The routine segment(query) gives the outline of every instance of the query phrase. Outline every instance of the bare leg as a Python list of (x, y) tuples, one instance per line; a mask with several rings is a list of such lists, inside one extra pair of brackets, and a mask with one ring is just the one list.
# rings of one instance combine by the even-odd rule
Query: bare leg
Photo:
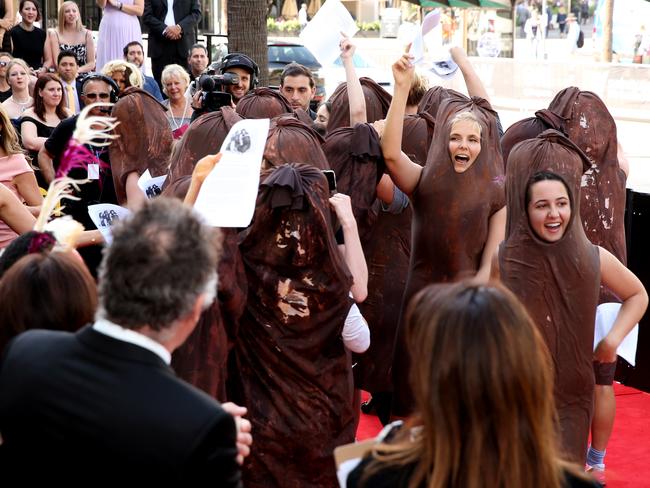
[(591, 444), (593, 448), (602, 451), (606, 450), (607, 445), (613, 429), (616, 408), (616, 404), (614, 390), (612, 385), (596, 385), (594, 395), (594, 415), (592, 420), (591, 431), (592, 439)]

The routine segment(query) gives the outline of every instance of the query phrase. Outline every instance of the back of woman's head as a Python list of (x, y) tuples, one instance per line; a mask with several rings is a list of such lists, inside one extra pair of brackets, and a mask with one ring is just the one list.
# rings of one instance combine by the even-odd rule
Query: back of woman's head
[(0, 283), (0, 350), (14, 336), (28, 329), (39, 328), (74, 331), (93, 320), (97, 302), (97, 294), (95, 282), (81, 259), (70, 252), (55, 252), (30, 254), (21, 258), (5, 273)]
[(472, 487), (559, 486), (559, 474), (556, 452), (551, 362), (544, 343), (524, 308), (512, 294), (502, 287), (460, 283), (451, 285), (433, 285), (424, 289), (413, 299), (408, 310), (406, 331), (412, 353), (411, 381), (416, 401), (418, 416), (423, 426), (417, 475), (430, 480), (430, 487)]

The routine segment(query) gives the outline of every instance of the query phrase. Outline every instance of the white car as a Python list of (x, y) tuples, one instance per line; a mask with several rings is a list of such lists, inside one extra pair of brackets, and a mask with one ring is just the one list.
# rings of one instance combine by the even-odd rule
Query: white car
[[(358, 77), (368, 77), (375, 81), (387, 91), (392, 94), (393, 90), (393, 79), (391, 70), (381, 69), (358, 53), (354, 53), (353, 62)], [(340, 56), (334, 64), (328, 67), (322, 68), (319, 71), (320, 76), (324, 78), (325, 82), (325, 87), (326, 99), (328, 99), (338, 86), (338, 85), (346, 80), (345, 71)]]

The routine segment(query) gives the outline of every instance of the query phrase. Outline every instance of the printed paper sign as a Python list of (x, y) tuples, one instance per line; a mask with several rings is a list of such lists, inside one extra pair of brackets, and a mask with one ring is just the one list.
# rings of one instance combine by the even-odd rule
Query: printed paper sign
[(164, 175), (156, 177), (152, 177), (148, 169), (147, 168), (139, 178), (137, 183), (139, 188), (143, 191), (145, 195), (148, 199), (152, 199), (161, 194), (161, 190), (164, 183), (166, 179), (167, 175)]
[(112, 241), (112, 232), (111, 227), (120, 220), (127, 217), (132, 213), (129, 209), (113, 204), (97, 204), (88, 206), (88, 213), (91, 219), (104, 238), (105, 242), (109, 245)]
[(205, 180), (199, 192), (194, 208), (205, 220), (208, 225), (219, 227), (248, 227), (253, 217), (258, 190), (261, 164), (270, 124), (269, 119), (248, 119), (237, 122), (232, 128), (221, 146), (222, 157)]
[(355, 22), (348, 10), (344, 7), (340, 0), (327, 0), (299, 35), (302, 42), (311, 52), (317, 59), (322, 66), (328, 66), (335, 62), (340, 54), (339, 43), (341, 39), (341, 32), (352, 38), (358, 30)]

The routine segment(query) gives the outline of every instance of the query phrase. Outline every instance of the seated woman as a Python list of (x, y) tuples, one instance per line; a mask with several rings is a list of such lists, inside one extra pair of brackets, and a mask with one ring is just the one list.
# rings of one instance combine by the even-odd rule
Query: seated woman
[(186, 94), (190, 81), (188, 73), (180, 65), (174, 64), (166, 66), (161, 75), (161, 83), (163, 87), (163, 93), (169, 98), (162, 103), (168, 108), (168, 115), (170, 127), (172, 129), (175, 139), (179, 139), (185, 131), (191, 122), (193, 111), (190, 101)]
[(5, 111), (15, 127), (18, 127), (18, 121), (25, 111), (33, 105), (33, 98), (30, 96), (28, 88), (29, 84), (29, 75), (30, 69), (22, 59), (14, 58), (8, 63), (6, 71), (6, 77), (12, 93), (2, 104)]
[[(536, 138), (521, 142), (510, 153), (507, 170), (508, 206), (508, 235), (499, 250), (498, 267), (502, 280), (518, 297), (526, 307), (546, 342), (555, 366), (556, 385), (554, 391), (562, 438), (562, 447), (568, 458), (576, 462), (584, 463), (593, 408), (594, 384), (594, 369), (616, 362), (616, 348), (644, 314), (649, 299), (641, 282), (607, 250), (593, 244), (587, 239), (580, 216), (580, 195), (584, 171), (591, 167), (591, 160), (561, 133), (550, 129)], [(593, 351), (595, 318), (601, 284), (610, 289), (623, 303), (610, 332)]]
[(102, 74), (103, 74), (113, 79), (119, 87), (119, 93), (122, 94), (127, 88), (132, 87), (142, 88), (144, 83), (144, 79), (140, 70), (133, 64), (123, 60), (116, 59), (106, 63), (102, 69)]
[[(27, 205), (26, 209), (35, 215), (39, 214), (42, 199), (33, 170), (28, 163), (18, 142), (18, 137), (5, 111), (0, 107), (0, 184), (12, 192), (19, 202)], [(6, 247), (11, 241), (17, 237), (17, 233), (7, 224), (0, 222), (0, 249)]]
[(565, 462), (559, 454), (554, 418), (552, 361), (540, 335), (526, 311), (513, 294), (502, 287), (467, 283), (430, 285), (418, 293), (409, 305), (406, 320), (406, 333), (414, 360), (420, 367), (412, 369), (410, 378), (416, 402), (415, 414), (391, 439), (375, 446), (372, 451), (350, 474), (347, 481), (348, 488), (403, 487), (465, 488), (470, 487), (595, 487), (600, 486), (581, 472), (581, 468)]
[(45, 60), (45, 52), (46, 34), (44, 30), (33, 24), (42, 20), (40, 5), (37, 0), (21, 0), (19, 4), (19, 10), (21, 17), (21, 22), (12, 28), (7, 35), (11, 37), (12, 53), (14, 57), (22, 59), (29, 65), (32, 70), (37, 71), (41, 69)]
[(45, 68), (56, 68), (56, 62), (60, 51), (70, 51), (74, 52), (78, 60), (80, 74), (91, 72), (95, 69), (95, 48), (91, 30), (85, 28), (82, 24), (78, 6), (74, 1), (64, 1), (61, 5), (58, 11), (58, 22), (57, 27), (48, 31), (46, 43), (46, 57)]
[[(4, 185), (0, 183), (0, 228), (5, 227), (13, 233), (13, 238), (32, 229), (36, 220), (35, 218), (10, 190)], [(5, 239), (4, 245), (0, 240), (0, 251), (10, 243), (13, 239)]]
[[(24, 112), (20, 120), (20, 131), (23, 145), (29, 152), (32, 161), (37, 162), (38, 158), (38, 153), (47, 139), (62, 120), (73, 115), (66, 106), (63, 94), (62, 84), (57, 75), (46, 73), (39, 77), (34, 87), (34, 105)], [(38, 183), (41, 188), (47, 188), (47, 184), (38, 171), (37, 176)]]

